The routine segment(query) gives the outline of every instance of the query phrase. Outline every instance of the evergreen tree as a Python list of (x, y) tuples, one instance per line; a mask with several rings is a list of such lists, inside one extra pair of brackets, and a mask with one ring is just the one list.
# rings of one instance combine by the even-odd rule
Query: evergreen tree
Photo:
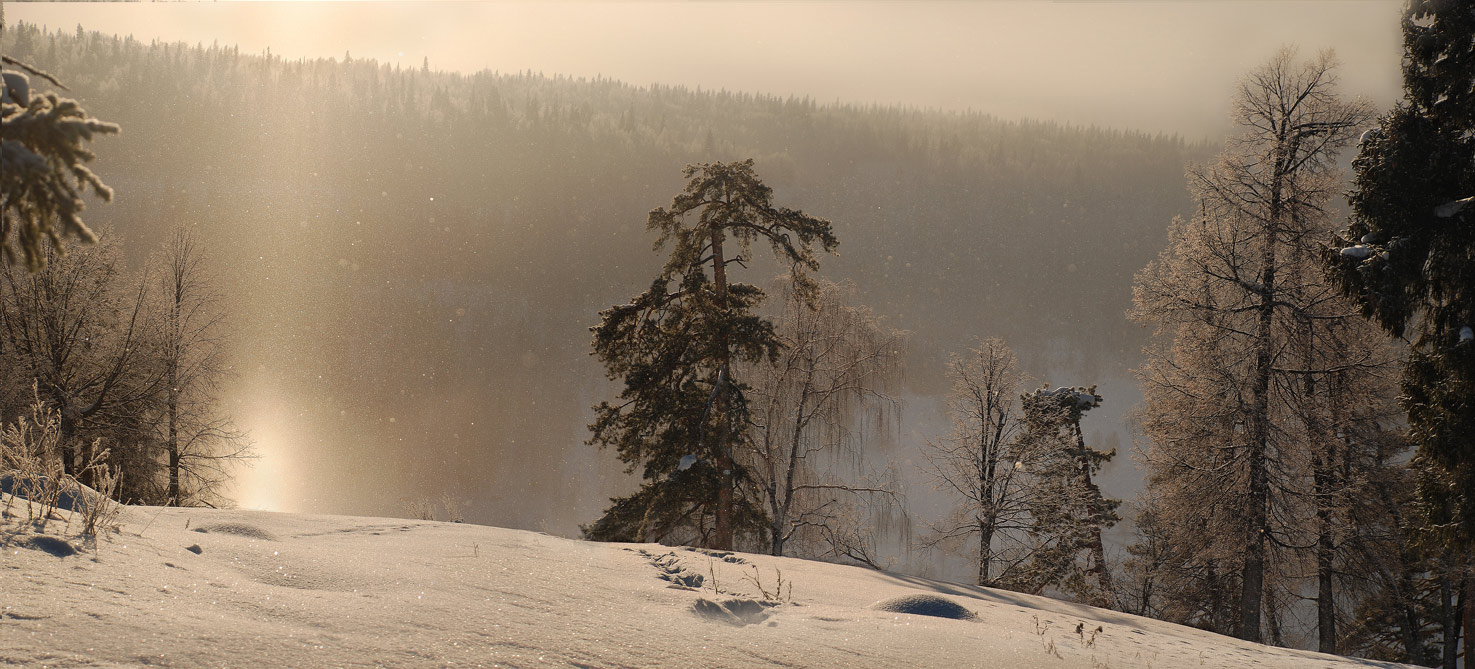
[[(88, 188), (105, 201), (110, 200), (113, 192), (85, 165), (95, 157), (84, 145), (96, 134), (117, 134), (119, 127), (90, 117), (76, 101), (48, 92), (32, 92), (26, 71), (66, 90), (54, 77), (9, 56), (0, 54), (0, 63), (15, 69), (0, 69), (0, 169), (0, 263), (15, 263), (17, 248), (26, 266), (33, 271), (40, 269), (46, 258), (42, 245), (48, 242), (61, 250), (61, 237), (72, 236), (89, 243), (97, 241), (94, 234), (79, 217), (85, 206), (82, 196)], [(0, 8), (0, 33), (4, 32), (3, 8)], [(12, 229), (16, 240), (12, 248)]]
[[(659, 540), (684, 529), (687, 539), (720, 549), (731, 549), (738, 532), (762, 532), (763, 514), (737, 487), (748, 480), (733, 454), (749, 436), (748, 385), (733, 375), (737, 365), (775, 359), (781, 347), (771, 322), (755, 313), (765, 294), (756, 286), (728, 281), (728, 266), (748, 261), (754, 241), (768, 242), (778, 260), (792, 264), (796, 285), (802, 293), (814, 288), (804, 271), (818, 268), (814, 245), (831, 252), (837, 243), (828, 221), (772, 204), (772, 190), (758, 179), (749, 161), (690, 165), (683, 171), (689, 185), (668, 207), (651, 211), (646, 228), (660, 233), (654, 248), (670, 247), (670, 255), (649, 289), (626, 304), (606, 309), (594, 331), (594, 351), (611, 378), (625, 381), (617, 403), (598, 404), (589, 444), (613, 447), (631, 470), (641, 464), (645, 483), (636, 496), (618, 499), (586, 533), (593, 539)], [(730, 255), (729, 237), (737, 244), (736, 254)]]
[(1036, 390), (1021, 397), (1025, 431), (1020, 439), (1035, 445), (1021, 450), (1039, 452), (1030, 469), (1035, 482), (1029, 505), (1030, 521), (1029, 531), (1034, 547), (1019, 579), (1026, 591), (1038, 592), (1047, 587), (1059, 587), (1093, 606), (1113, 607), (1115, 589), (1105, 556), (1101, 530), (1120, 520), (1115, 511), (1120, 501), (1105, 498), (1091, 478), (1116, 452), (1096, 450), (1086, 445), (1080, 422), (1086, 412), (1102, 403), (1094, 386)]
[(1475, 54), (1468, 45), (1475, 36), (1475, 17), (1463, 3), (1412, 0), (1403, 19), (1405, 98), (1365, 135), (1354, 163), (1355, 188), (1351, 196), (1353, 222), (1326, 257), (1330, 272), (1364, 313), (1393, 335), (1409, 337), (1414, 347), (1403, 376), (1404, 406), (1420, 459), (1432, 465), (1421, 495), (1435, 522), (1449, 530), (1449, 538), (1470, 547), (1475, 537), (1475, 421), (1475, 225), (1475, 96), (1470, 86), (1475, 67)]
[(1404, 368), (1401, 399), (1420, 466), (1419, 498), (1440, 543), (1463, 559), (1462, 611), (1440, 616), (1446, 624), (1445, 664), (1454, 661), (1452, 625), (1462, 617), (1467, 658), (1475, 630), (1475, 562), (1469, 557), (1475, 544), (1475, 373), (1475, 157), (1475, 94), (1470, 85), (1475, 72), (1475, 15), (1466, 4), (1444, 0), (1411, 0), (1403, 17), (1405, 98), (1364, 135), (1359, 156), (1353, 161), (1352, 223), (1325, 254), (1328, 271), (1367, 316), (1393, 335), (1410, 339), (1413, 350)]

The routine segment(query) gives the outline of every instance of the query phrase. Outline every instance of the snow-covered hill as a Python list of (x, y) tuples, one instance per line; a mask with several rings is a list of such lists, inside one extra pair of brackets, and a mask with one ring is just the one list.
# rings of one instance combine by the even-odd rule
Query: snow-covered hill
[[(750, 554), (719, 554), (653, 545), (591, 543), (493, 527), (404, 520), (241, 511), (134, 507), (125, 510), (119, 529), (94, 550), (69, 555), (72, 545), (22, 531), (13, 518), (0, 525), (0, 662), (31, 666), (424, 666), (735, 667), (758, 666), (845, 667), (1267, 667), (1394, 666), (1256, 645), (1167, 623), (1042, 598), (829, 564)], [(891, 612), (875, 606), (885, 600), (940, 610), (947, 604), (916, 595), (938, 596), (964, 608), (956, 619)]]

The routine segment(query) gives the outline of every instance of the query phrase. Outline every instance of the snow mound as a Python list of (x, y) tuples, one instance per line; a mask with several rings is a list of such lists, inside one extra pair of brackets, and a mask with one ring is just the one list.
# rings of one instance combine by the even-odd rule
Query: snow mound
[(729, 599), (720, 604), (703, 598), (699, 598), (692, 604), (692, 610), (696, 615), (709, 620), (726, 623), (736, 626), (743, 626), (762, 622), (769, 617), (768, 608), (777, 605), (773, 603), (741, 598)]
[(914, 594), (896, 597), (878, 602), (870, 607), (877, 610), (968, 621), (976, 620), (977, 616), (970, 610), (944, 597), (928, 594)]
[(29, 538), (28, 543), (30, 547), (47, 553), (56, 557), (68, 557), (74, 555), (78, 552), (73, 545), (61, 538), (43, 535), (38, 535)]
[(255, 525), (244, 523), (225, 522), (205, 525), (195, 529), (194, 532), (205, 533), (226, 534), (267, 541), (275, 541), (276, 537), (271, 533)]
[[(62, 477), (58, 483), (60, 491), (57, 497), (56, 509), (64, 511), (79, 511), (98, 502), (103, 497), (97, 491), (68, 477)], [(47, 476), (19, 477), (11, 473), (0, 475), (0, 494), (12, 495), (18, 499), (29, 500), (44, 496), (44, 492), (50, 488), (51, 482)]]

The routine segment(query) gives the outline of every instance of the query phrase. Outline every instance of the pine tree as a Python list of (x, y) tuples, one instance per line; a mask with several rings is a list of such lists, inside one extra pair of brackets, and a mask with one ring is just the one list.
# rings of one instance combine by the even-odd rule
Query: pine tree
[[(670, 256), (648, 290), (626, 303), (601, 312), (602, 321), (594, 327), (594, 351), (611, 379), (625, 381), (617, 402), (598, 404), (589, 444), (613, 447), (631, 470), (642, 465), (645, 484), (635, 496), (618, 499), (586, 532), (591, 538), (613, 540), (672, 539), (672, 532), (688, 531), (681, 540), (698, 541), (712, 548), (731, 549), (739, 532), (762, 534), (763, 514), (737, 487), (748, 479), (734, 459), (734, 452), (749, 435), (748, 386), (733, 374), (740, 365), (775, 359), (781, 346), (770, 321), (754, 313), (765, 294), (756, 286), (728, 281), (728, 264), (745, 264), (755, 241), (768, 242), (778, 260), (791, 264), (799, 291), (815, 289), (804, 271), (818, 269), (814, 245), (831, 252), (837, 243), (828, 221), (772, 205), (772, 190), (756, 177), (751, 159), (742, 162), (689, 165), (683, 173), (690, 183), (669, 207), (651, 211), (646, 228), (660, 233), (654, 248), (670, 247)], [(737, 253), (730, 256), (729, 237), (737, 243)]]
[[(12, 57), (0, 54), (0, 63), (16, 69), (0, 69), (0, 179), (0, 263), (17, 263), (16, 251), (30, 271), (39, 270), (47, 258), (42, 246), (48, 242), (60, 251), (62, 238), (69, 235), (88, 243), (96, 242), (96, 235), (83, 222), (80, 215), (85, 208), (83, 196), (88, 189), (107, 202), (113, 193), (86, 165), (95, 155), (85, 147), (94, 135), (119, 133), (119, 126), (91, 118), (75, 100), (59, 97), (54, 93), (31, 92), (30, 79), (22, 70), (66, 90), (54, 77)], [(3, 7), (0, 7), (0, 34), (4, 31)]]
[(1047, 587), (1059, 587), (1094, 606), (1113, 607), (1115, 587), (1105, 556), (1102, 530), (1116, 524), (1119, 501), (1105, 498), (1091, 477), (1116, 454), (1087, 447), (1081, 425), (1085, 412), (1100, 405), (1102, 398), (1092, 388), (1068, 387), (1036, 390), (1021, 397), (1025, 431), (1021, 439), (1035, 445), (1025, 449), (1039, 453), (1029, 472), (1035, 480), (1029, 506), (1030, 518), (1029, 533), (1034, 545), (1020, 581), (1029, 592), (1038, 592)]
[[(1464, 3), (1441, 0), (1411, 0), (1404, 15), (1404, 99), (1365, 134), (1354, 163), (1353, 222), (1325, 255), (1328, 271), (1367, 316), (1392, 334), (1410, 339), (1414, 350), (1404, 368), (1402, 402), (1420, 465), (1419, 497), (1429, 521), (1447, 550), (1464, 555), (1463, 610), (1467, 658), (1475, 630), (1475, 564), (1469, 557), (1475, 541), (1475, 383), (1475, 159), (1475, 92), (1470, 89), (1475, 56), (1469, 46), (1475, 35), (1475, 16)], [(1446, 644), (1445, 656), (1453, 658), (1453, 644)]]
[(1353, 222), (1326, 255), (1329, 271), (1367, 316), (1394, 335), (1410, 337), (1414, 350), (1403, 375), (1404, 405), (1420, 459), (1434, 466), (1422, 485), (1422, 499), (1453, 542), (1475, 546), (1475, 445), (1475, 295), (1475, 159), (1475, 95), (1470, 89), (1475, 57), (1468, 45), (1475, 34), (1475, 17), (1463, 3), (1412, 0), (1403, 19), (1405, 98), (1365, 135), (1354, 163)]

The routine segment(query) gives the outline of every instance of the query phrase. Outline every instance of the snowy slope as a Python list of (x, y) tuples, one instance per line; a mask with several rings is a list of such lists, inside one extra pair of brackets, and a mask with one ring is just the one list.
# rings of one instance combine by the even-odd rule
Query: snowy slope
[[(125, 511), (119, 530), (94, 551), (64, 556), (65, 548), (20, 531), (14, 519), (0, 526), (0, 664), (67, 666), (431, 666), (734, 667), (774, 665), (812, 667), (1266, 667), (1395, 666), (1261, 646), (1166, 623), (1042, 598), (822, 563), (744, 554), (724, 556), (654, 545), (597, 544), (484, 526), (387, 519), (240, 511), (133, 507)], [(973, 621), (895, 613), (870, 608), (880, 600), (922, 593), (940, 595), (976, 614)], [(753, 568), (771, 596), (780, 570), (785, 582), (780, 604), (762, 603)]]

